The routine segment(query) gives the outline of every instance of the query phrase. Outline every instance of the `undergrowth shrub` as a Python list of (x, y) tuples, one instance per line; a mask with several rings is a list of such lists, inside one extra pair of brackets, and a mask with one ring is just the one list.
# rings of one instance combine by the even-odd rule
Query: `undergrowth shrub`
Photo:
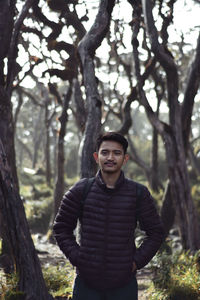
[(62, 267), (60, 266), (51, 266), (47, 268), (43, 268), (43, 273), (46, 284), (47, 287), (49, 292), (55, 297), (57, 296), (68, 297), (69, 300), (72, 294), (72, 286), (74, 275), (74, 273), (70, 266), (71, 265), (66, 264), (66, 265)]
[(0, 300), (23, 300), (25, 299), (25, 295), (24, 292), (18, 290), (17, 284), (18, 282), (18, 278), (17, 274), (13, 273), (14, 274), (8, 274), (5, 276), (3, 272), (0, 275), (1, 280), (0, 281)]
[[(53, 266), (45, 267), (42, 269), (45, 282), (49, 293), (54, 297), (67, 297), (67, 299), (71, 299), (72, 291), (72, 287), (74, 276), (74, 272), (70, 264), (68, 263), (63, 266)], [(23, 292), (18, 290), (17, 283), (18, 285), (18, 276), (14, 273), (6, 276), (0, 273), (0, 279), (2, 275), (2, 280), (0, 280), (0, 300), (24, 300), (25, 296)]]
[(7, 300), (25, 300), (25, 293), (24, 293), (20, 291), (8, 291), (2, 299)]
[(163, 252), (159, 252), (154, 259), (152, 264), (152, 268), (154, 272), (153, 285), (151, 285), (150, 290), (151, 295), (150, 298), (152, 300), (200, 300), (200, 250), (194, 256), (189, 252), (184, 252), (172, 254), (172, 252), (164, 250)]

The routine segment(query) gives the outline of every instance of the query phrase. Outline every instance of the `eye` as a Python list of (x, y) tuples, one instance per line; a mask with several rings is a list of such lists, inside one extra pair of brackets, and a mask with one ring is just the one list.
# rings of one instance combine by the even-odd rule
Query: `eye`
[(117, 150), (113, 152), (115, 153), (114, 154), (117, 156), (123, 155), (122, 154), (122, 152)]
[(103, 155), (107, 155), (108, 153), (108, 151), (106, 150), (102, 150), (101, 153)]
[(114, 154), (117, 155), (121, 155), (121, 151), (116, 150), (115, 152), (114, 150)]

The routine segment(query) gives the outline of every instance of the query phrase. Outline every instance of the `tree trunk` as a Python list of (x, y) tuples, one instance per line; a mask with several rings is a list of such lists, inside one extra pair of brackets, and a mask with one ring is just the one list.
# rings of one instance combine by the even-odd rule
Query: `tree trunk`
[(40, 265), (29, 230), (23, 205), (18, 192), (13, 183), (10, 170), (8, 166), (6, 155), (1, 140), (0, 141), (0, 212), (0, 226), (3, 239), (6, 243), (7, 247), (9, 247), (9, 252), (13, 261), (13, 265), (15, 266), (16, 272), (19, 276), (18, 289), (24, 292), (26, 300), (47, 300), (53, 299), (51, 295), (49, 295), (45, 285)]
[(33, 144), (33, 155), (32, 164), (32, 168), (35, 169), (37, 162), (38, 158), (38, 154), (43, 135), (44, 135), (44, 128), (45, 127), (41, 126), (41, 122), (44, 108), (42, 107), (41, 106), (39, 114), (36, 120), (35, 121), (34, 127)]
[(169, 233), (170, 230), (174, 224), (175, 217), (176, 213), (175, 206), (172, 197), (170, 189), (170, 184), (168, 180), (163, 197), (163, 202), (161, 210), (161, 216), (162, 222), (164, 226), (165, 230), (165, 236), (167, 237)]
[(8, 162), (11, 167), (11, 170), (15, 187), (16, 187), (17, 190), (19, 188), (18, 181), (16, 165), (15, 151), (14, 142), (14, 129), (13, 122), (12, 109), (12, 105), (10, 100), (8, 97), (6, 92), (2, 86), (0, 86), (0, 137), (5, 148), (5, 152), (7, 156)]
[[(200, 248), (199, 228), (198, 221), (193, 201), (191, 197), (187, 166), (186, 163), (187, 148), (185, 145), (188, 143), (183, 141), (183, 131), (181, 113), (181, 106), (178, 100), (178, 74), (177, 67), (173, 58), (170, 54), (170, 52), (165, 50), (166, 41), (163, 41), (163, 44), (159, 43), (158, 34), (153, 17), (152, 10), (152, 2), (147, 0), (142, 0), (142, 5), (146, 27), (147, 27), (152, 51), (166, 73), (168, 99), (169, 113), (169, 121), (170, 125), (161, 122), (153, 111), (149, 104), (146, 96), (141, 84), (140, 67), (138, 57), (137, 45), (133, 44), (134, 52), (136, 74), (138, 83), (138, 88), (141, 102), (144, 106), (148, 117), (150, 121), (162, 137), (164, 142), (168, 167), (168, 174), (170, 182), (170, 189), (172, 198), (176, 206), (183, 246), (185, 249), (196, 250)], [(197, 81), (194, 85), (191, 79), (187, 81), (193, 91), (185, 99), (189, 106), (191, 112), (191, 106), (193, 106), (195, 92), (197, 89)], [(195, 61), (199, 68), (192, 66), (190, 74), (190, 78), (195, 78), (194, 75), (200, 67), (199, 51), (196, 52)], [(138, 22), (134, 29), (134, 37), (136, 42), (139, 29)], [(187, 127), (188, 129), (191, 122), (191, 113), (187, 119)], [(200, 39), (199, 37), (197, 50), (200, 48)], [(171, 7), (171, 13), (174, 11)]]
[(49, 114), (49, 110), (48, 106), (49, 104), (49, 100), (47, 97), (45, 100), (45, 139), (46, 137), (45, 144), (45, 156), (46, 168), (45, 172), (46, 176), (46, 181), (49, 186), (51, 185), (51, 168), (50, 151), (50, 129)]
[(200, 248), (199, 228), (197, 215), (195, 207), (191, 197), (190, 187), (187, 167), (186, 160), (183, 149), (180, 149), (176, 144), (173, 137), (168, 136), (164, 132), (164, 140), (166, 149), (166, 153), (168, 166), (168, 171), (170, 183), (170, 187), (171, 193), (172, 198), (175, 203), (177, 210), (176, 209), (180, 229), (181, 233), (182, 242), (184, 249), (196, 250)]
[(82, 143), (83, 147), (82, 149), (81, 166), (81, 177), (90, 177), (94, 175), (96, 171), (96, 164), (94, 160), (92, 155), (95, 150), (96, 139), (100, 132), (101, 128), (101, 101), (97, 86), (97, 81), (95, 75), (94, 65), (93, 61), (93, 57), (96, 50), (100, 45), (106, 34), (108, 30), (112, 11), (115, 1), (113, 0), (100, 0), (99, 10), (94, 23), (91, 28), (81, 41), (79, 45), (78, 50), (80, 57), (84, 83), (86, 91), (87, 105), (87, 121)]
[(66, 125), (68, 121), (68, 116), (67, 112), (72, 93), (72, 87), (70, 86), (64, 98), (63, 108), (62, 109), (62, 113), (59, 119), (60, 123), (60, 128), (58, 142), (57, 166), (57, 177), (55, 189), (54, 198), (54, 217), (55, 217), (58, 211), (58, 209), (64, 193), (64, 172), (65, 174), (64, 167), (65, 157), (64, 144), (64, 140), (66, 133)]
[(152, 162), (150, 180), (150, 185), (152, 189), (156, 192), (160, 191), (159, 190), (159, 189), (163, 189), (163, 187), (160, 180), (159, 179), (158, 159), (158, 134), (155, 128), (153, 128), (153, 132), (152, 147)]
[(82, 99), (82, 95), (79, 82), (78, 79), (74, 79), (74, 99), (76, 106), (76, 112), (74, 113), (75, 119), (77, 126), (81, 133), (82, 134), (84, 133), (86, 121), (86, 111), (83, 98)]

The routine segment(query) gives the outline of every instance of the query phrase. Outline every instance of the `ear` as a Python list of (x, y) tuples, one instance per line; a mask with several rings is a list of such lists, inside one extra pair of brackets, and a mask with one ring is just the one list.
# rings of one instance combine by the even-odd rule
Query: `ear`
[(129, 155), (127, 154), (125, 154), (123, 164), (126, 164), (129, 159)]
[(93, 156), (97, 164), (99, 163), (98, 157), (98, 153), (96, 151), (95, 153), (94, 151)]

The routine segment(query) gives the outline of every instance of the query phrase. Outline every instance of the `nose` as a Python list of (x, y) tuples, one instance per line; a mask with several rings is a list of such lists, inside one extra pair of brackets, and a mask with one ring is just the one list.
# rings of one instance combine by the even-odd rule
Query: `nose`
[(107, 159), (109, 160), (113, 160), (114, 156), (113, 158), (113, 153), (111, 152), (109, 152)]

